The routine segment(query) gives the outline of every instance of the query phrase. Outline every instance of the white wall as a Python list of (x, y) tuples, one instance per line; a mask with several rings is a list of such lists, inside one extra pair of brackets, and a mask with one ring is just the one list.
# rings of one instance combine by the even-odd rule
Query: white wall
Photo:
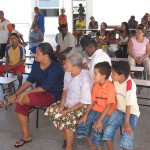
[(26, 41), (28, 41), (28, 36), (30, 25), (32, 20), (31, 9), (31, 0), (0, 0), (0, 11), (1, 9), (4, 13), (4, 17), (9, 20), (10, 20), (11, 23), (16, 23), (16, 29), (24, 35), (25, 42)]
[(150, 12), (150, 1), (148, 0), (144, 0), (140, 1), (136, 0), (127, 0), (123, 1), (119, 0), (102, 0), (104, 1), (98, 0), (93, 0), (93, 14), (95, 17), (95, 18), (99, 23), (100, 24), (101, 22), (105, 22), (110, 25), (119, 25), (124, 21), (128, 21), (131, 15), (134, 15), (136, 20), (140, 23), (141, 17), (143, 17), (144, 14), (148, 12), (149, 14)]

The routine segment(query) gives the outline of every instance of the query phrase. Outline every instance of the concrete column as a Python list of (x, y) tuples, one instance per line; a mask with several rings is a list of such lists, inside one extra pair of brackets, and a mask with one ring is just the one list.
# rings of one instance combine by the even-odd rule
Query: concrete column
[(93, 16), (93, 0), (86, 0), (86, 27), (87, 29), (90, 21), (90, 17)]

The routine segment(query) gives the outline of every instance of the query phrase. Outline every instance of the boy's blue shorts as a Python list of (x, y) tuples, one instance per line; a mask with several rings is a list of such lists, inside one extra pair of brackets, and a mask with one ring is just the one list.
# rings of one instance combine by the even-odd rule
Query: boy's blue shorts
[[(90, 110), (89, 114), (88, 112), (88, 118), (87, 116), (86, 123), (84, 124), (82, 123), (78, 125), (77, 130), (77, 138), (81, 138), (89, 136), (91, 136), (92, 140), (92, 143), (97, 146), (103, 146), (104, 144), (104, 142), (102, 140), (103, 135), (103, 131), (101, 132), (100, 132), (96, 130), (95, 129), (92, 135), (92, 127), (97, 120), (100, 116), (103, 113), (98, 112), (94, 110)], [(104, 128), (106, 124), (110, 117), (109, 115), (106, 115), (102, 122), (103, 128)]]
[[(103, 140), (111, 140), (111, 142), (114, 138), (115, 132), (120, 126), (123, 126), (125, 119), (125, 113), (118, 110), (116, 110), (112, 115), (107, 123), (106, 127), (105, 127), (103, 136)], [(124, 131), (121, 135), (120, 144), (120, 146), (127, 149), (133, 149), (134, 137), (134, 135), (133, 130), (134, 130), (136, 126), (138, 121), (138, 117), (135, 115), (131, 114), (130, 117), (130, 125), (132, 129), (132, 134), (130, 136), (125, 132)]]

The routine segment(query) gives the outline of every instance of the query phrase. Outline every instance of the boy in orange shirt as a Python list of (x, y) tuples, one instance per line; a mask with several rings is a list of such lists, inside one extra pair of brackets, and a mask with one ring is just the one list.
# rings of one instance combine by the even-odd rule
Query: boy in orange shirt
[[(92, 90), (92, 103), (89, 105), (88, 106), (84, 115), (78, 122), (79, 124), (77, 128), (77, 138), (81, 138), (86, 137), (88, 143), (90, 147), (90, 150), (94, 150), (95, 149), (95, 145), (98, 149), (98, 150), (102, 150), (102, 147), (104, 143), (102, 140), (103, 130), (110, 116), (115, 109), (116, 105), (115, 94), (115, 89), (113, 83), (108, 80), (109, 77), (111, 73), (111, 67), (108, 62), (101, 62), (97, 64), (96, 64), (94, 68), (94, 77), (95, 83)], [(91, 135), (92, 131), (92, 127), (94, 130), (94, 131), (91, 137)]]

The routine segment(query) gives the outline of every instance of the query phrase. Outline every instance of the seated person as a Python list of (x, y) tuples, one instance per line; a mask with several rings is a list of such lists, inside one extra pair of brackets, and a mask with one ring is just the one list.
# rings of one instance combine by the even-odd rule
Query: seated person
[(35, 54), (36, 53), (36, 49), (37, 47), (44, 39), (42, 32), (40, 31), (37, 24), (35, 24), (32, 26), (32, 30), (29, 35), (29, 48), (31, 51), (31, 53)]
[(116, 57), (116, 51), (119, 49), (118, 44), (119, 42), (117, 38), (116, 40), (116, 34), (114, 32), (110, 32), (109, 35), (108, 43), (107, 50), (107, 54), (111, 57)]
[(11, 33), (17, 33), (19, 37), (19, 43), (24, 46), (26, 46), (28, 44), (24, 42), (23, 35), (15, 29), (15, 24), (12, 24), (13, 29)]
[[(47, 110), (45, 114), (46, 115), (48, 116), (53, 123), (59, 130), (63, 132), (64, 139), (64, 143), (63, 148), (66, 148), (66, 150), (73, 150), (73, 142), (76, 129), (77, 122), (80, 117), (84, 114), (85, 110), (84, 106), (87, 104), (91, 104), (91, 95), (92, 81), (89, 74), (88, 70), (82, 69), (83, 64), (82, 63), (83, 59), (81, 55), (78, 53), (71, 53), (66, 58), (64, 67), (66, 71), (64, 79), (64, 87), (61, 102), (59, 103), (52, 104)], [(61, 116), (57, 118), (55, 115), (58, 113), (62, 115)]]
[[(118, 128), (123, 127), (122, 131), (124, 131), (120, 135), (120, 140), (116, 139), (117, 144), (119, 140), (120, 144), (120, 147), (124, 150), (130, 150), (134, 148), (134, 143), (133, 145), (134, 139), (134, 130), (136, 127), (140, 113), (138, 104), (137, 99), (136, 90), (136, 86), (133, 80), (129, 77), (130, 71), (130, 67), (128, 63), (123, 61), (118, 61), (112, 65), (112, 79), (115, 87), (117, 108), (112, 114), (108, 121), (106, 126), (103, 132), (103, 140), (106, 141), (107, 149), (108, 150), (114, 150), (113, 142), (116, 131)], [(118, 147), (117, 150), (119, 149)]]
[(18, 75), (17, 76), (19, 82), (18, 89), (22, 84), (22, 82), (23, 78), (22, 73), (24, 73), (25, 69), (25, 50), (23, 46), (18, 44), (19, 38), (18, 34), (14, 33), (13, 32), (10, 36), (10, 38), (11, 44), (7, 46), (5, 50), (6, 64), (1, 66), (0, 67), (0, 76), (5, 76), (2, 74), (5, 74), (11, 70), (14, 75)]
[[(98, 147), (98, 150), (101, 150), (104, 143), (102, 140), (103, 133), (103, 129), (105, 128), (107, 122), (110, 117), (110, 116), (115, 109), (115, 89), (113, 83), (110, 81), (108, 79), (111, 73), (111, 67), (108, 62), (99, 62), (101, 63), (97, 63), (94, 68), (94, 77), (95, 83), (92, 90), (92, 104), (88, 105), (88, 106), (84, 115), (78, 122), (79, 124), (77, 128), (77, 138), (81, 138), (86, 137), (88, 143), (90, 148), (90, 150), (95, 150), (95, 147)], [(92, 133), (92, 129), (94, 130), (93, 135)]]
[[(63, 83), (64, 73), (63, 69), (55, 58), (54, 56), (54, 52), (52, 46), (48, 43), (40, 43), (37, 48), (35, 57), (36, 61), (34, 61), (31, 72), (28, 77), (26, 82), (20, 87), (16, 93), (16, 94), (9, 98), (9, 103), (16, 103), (16, 107), (15, 110), (17, 114), (21, 127), (23, 134), (22, 138), (16, 142), (15, 147), (17, 148), (23, 146), (23, 145), (32, 141), (32, 138), (29, 131), (28, 117), (29, 113), (35, 106), (46, 107), (50, 106), (50, 105), (58, 100), (60, 100), (62, 92), (63, 87)], [(25, 91), (35, 82), (36, 82), (36, 87), (30, 90)]]
[(98, 46), (98, 48), (102, 49), (105, 53), (107, 50), (107, 44), (106, 46), (107, 41), (107, 37), (104, 29), (101, 29), (99, 37), (98, 35), (96, 39), (97, 40)]
[(67, 24), (63, 24), (59, 26), (59, 29), (60, 33), (58, 35), (58, 45), (56, 47), (56, 53), (57, 57), (61, 63), (62, 65), (63, 63), (63, 62), (68, 54), (69, 53), (73, 51), (75, 46), (75, 39), (72, 33), (68, 32), (68, 28)]
[[(81, 16), (79, 16), (77, 22), (76, 20), (75, 28), (79, 28), (82, 29), (83, 28), (84, 29), (86, 25), (85, 21), (83, 20)], [(80, 41), (79, 43), (80, 40), (80, 38), (84, 33), (84, 31), (79, 30), (81, 31), (77, 30), (72, 34), (76, 37), (77, 37), (77, 45), (75, 46), (79, 46), (80, 45)]]
[[(98, 22), (94, 20), (96, 19), (92, 16), (91, 15), (90, 20), (91, 20), (89, 24), (89, 29), (98, 29)], [(91, 37), (92, 36), (96, 36), (95, 35), (97, 31), (94, 30), (90, 32)]]
[(147, 79), (150, 80), (150, 58), (149, 60), (150, 53), (150, 43), (148, 38), (143, 35), (145, 34), (144, 27), (142, 26), (138, 26), (138, 28), (136, 30), (136, 36), (132, 37), (129, 42), (128, 47), (128, 52), (129, 56), (128, 58), (130, 66), (135, 66), (137, 64), (139, 65), (143, 64), (145, 69), (146, 69), (147, 75)]

